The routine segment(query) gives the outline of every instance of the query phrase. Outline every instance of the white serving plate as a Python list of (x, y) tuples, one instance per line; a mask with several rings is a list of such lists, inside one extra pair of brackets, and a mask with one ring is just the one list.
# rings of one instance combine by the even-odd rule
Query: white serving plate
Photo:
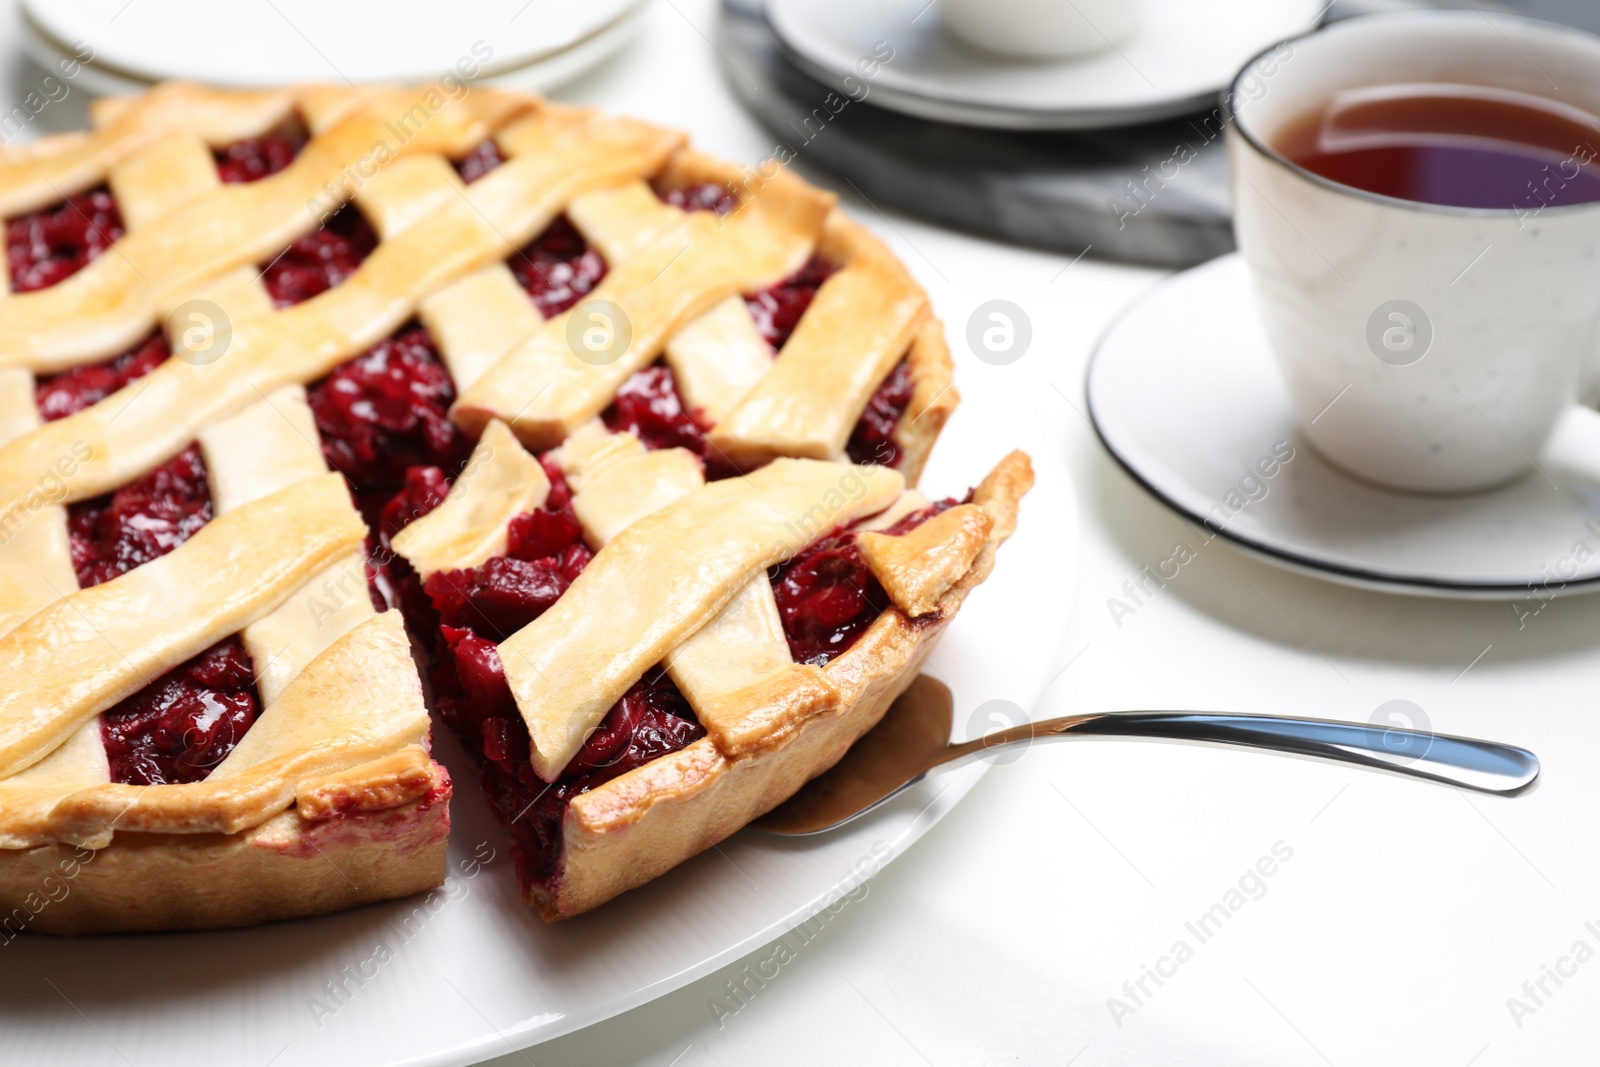
[[(0, 1063), (159, 1063), (166, 1067), (263, 1067), (270, 1064), (335, 1064), (341, 1067), (454, 1067), (499, 1055), (599, 1022), (690, 982), (792, 929), (902, 853), (955, 806), (987, 768), (981, 763), (926, 781), (885, 808), (833, 834), (811, 839), (781, 839), (749, 830), (583, 918), (548, 926), (518, 902), (502, 830), (491, 818), (460, 750), (441, 733), (440, 754), (456, 777), (449, 880), (436, 894), (332, 916), (230, 932), (109, 936), (72, 940), (23, 935), (0, 949)], [(1077, 506), (1067, 463), (1030, 400), (973, 383), (934, 453), (922, 483), (930, 495), (963, 492), (1012, 446), (1032, 454), (1039, 484), (1024, 502), (1021, 527), (934, 653), (927, 670), (953, 688), (958, 735), (976, 706), (1000, 698), (1031, 709), (1055, 670), (1069, 615), (1079, 536)], [(473, 858), (491, 852), (497, 857), (473, 875)]]
[(477, 60), (477, 77), (545, 91), (568, 81), (609, 56), (632, 35), (649, 0), (591, 0), (583, 5), (541, 0), (489, 3), (477, 0), (440, 4), (419, 0), (395, 0), (379, 10), (366, 5), (287, 0), (263, 4), (210, 3), (205, 0), (164, 0), (156, 4), (111, 0), (20, 0), (22, 43), (34, 58), (49, 67), (83, 41), (93, 53), (80, 76), (92, 92), (136, 93), (161, 80), (178, 78), (228, 87), (253, 88), (309, 82), (354, 83), (433, 81), (461, 68), (463, 60)]

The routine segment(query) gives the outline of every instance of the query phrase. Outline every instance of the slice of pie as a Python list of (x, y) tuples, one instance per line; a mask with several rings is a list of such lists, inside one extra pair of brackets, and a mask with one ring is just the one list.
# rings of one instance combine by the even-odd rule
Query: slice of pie
[(551, 919), (593, 908), (729, 835), (835, 761), (906, 685), (968, 591), (985, 577), (1032, 477), (1025, 457), (1014, 453), (964, 499), (929, 500), (910, 489), (955, 402), (949, 355), (925, 295), (891, 254), (819, 192), (778, 168), (741, 169), (696, 153), (674, 132), (491, 88), (211, 90), (171, 83), (142, 96), (96, 101), (93, 129), (0, 151), (9, 294), (0, 296), (0, 849), (0, 934), (220, 927), (326, 912), (421, 891), (443, 880), (451, 781), (432, 755), (419, 652), (438, 713), (478, 762), (489, 803), (510, 830), (523, 894)]

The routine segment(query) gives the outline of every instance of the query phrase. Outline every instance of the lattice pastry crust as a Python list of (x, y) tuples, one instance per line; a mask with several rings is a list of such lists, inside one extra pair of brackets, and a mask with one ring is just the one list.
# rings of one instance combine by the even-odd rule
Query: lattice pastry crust
[[(525, 897), (548, 921), (580, 914), (657, 876), (730, 835), (792, 795), (805, 782), (831, 767), (860, 736), (873, 727), (912, 681), (969, 592), (989, 576), (998, 546), (1014, 531), (1019, 501), (1033, 483), (1027, 456), (1016, 451), (1005, 458), (974, 491), (971, 504), (958, 506), (903, 536), (883, 536), (882, 557), (896, 559), (889, 567), (872, 566), (894, 601), (848, 651), (823, 667), (809, 685), (782, 674), (791, 664), (734, 693), (711, 693), (705, 703), (679, 678), (708, 729), (708, 736), (573, 799), (565, 815), (559, 880), (525, 887)], [(930, 551), (945, 556), (945, 565), (931, 572), (917, 593), (905, 600), (891, 578), (892, 568), (904, 574), (916, 555)], [(739, 608), (737, 598), (691, 640), (701, 638)], [(736, 628), (732, 645), (749, 638)], [(947, 515), (956, 519), (929, 531)], [(752, 581), (766, 582), (759, 569)]]
[[(565, 815), (561, 878), (528, 892), (549, 918), (582, 912), (720, 840), (832, 763), (902, 689), (1010, 530), (1032, 474), (1020, 453), (1005, 460), (971, 498), (907, 533), (860, 534), (862, 555), (893, 603), (849, 651), (821, 668), (790, 660), (764, 573), (824, 531), (775, 520), (815, 515), (885, 527), (926, 502), (910, 489), (956, 400), (942, 330), (906, 269), (825, 195), (777, 168), (754, 175), (695, 152), (674, 132), (499, 90), (301, 88), (241, 94), (170, 84), (139, 97), (96, 101), (93, 129), (0, 152), (0, 216), (12, 218), (105, 184), (128, 231), (93, 261), (52, 287), (0, 296), (0, 703), (0, 929), (66, 933), (236, 925), (323, 912), (421, 891), (442, 879), (450, 780), (429, 754), (429, 716), (399, 613), (371, 607), (362, 550), (369, 531), (320, 445), (306, 389), (415, 320), (428, 330), (459, 395), (449, 417), (478, 447), (442, 505), (397, 535), (393, 547), (420, 577), (475, 567), (505, 552), (510, 520), (544, 502), (557, 463), (595, 558), (549, 612), (501, 643), (501, 657), (541, 774), (556, 777), (624, 688), (662, 662), (708, 735), (576, 798)], [(201, 782), (113, 784), (99, 717), (158, 676), (233, 634), (254, 659), (261, 717)], [(81, 590), (69, 551), (68, 510), (146, 476), (198, 441), (216, 517), (167, 554)], [(607, 431), (598, 419), (631, 376), (659, 361), (671, 370), (718, 460), (749, 474), (705, 484), (701, 458)], [(294, 306), (274, 307), (256, 268), (350, 203), (370, 222), (378, 244), (344, 281)], [(605, 278), (574, 308), (543, 318), (504, 262), (563, 215), (607, 264)], [(173, 358), (81, 411), (43, 423), (34, 403), (39, 380), (116, 357), (162, 328)], [(786, 279), (815, 255), (834, 266), (775, 360), (740, 297)], [(248, 184), (223, 184), (212, 152), (297, 118), (310, 137), (287, 168)], [(909, 374), (910, 394), (886, 444), (899, 469), (852, 466), (844, 455), (854, 427), (890, 372)], [(629, 339), (602, 359), (575, 358), (574, 325), (599, 306), (622, 308)], [(226, 349), (169, 318), (199, 298), (227, 317)], [(731, 212), (682, 211), (663, 193), (710, 183), (730, 190)], [(468, 185), (454, 165), (488, 141), (504, 162)], [(70, 865), (69, 889), (58, 901), (49, 885)], [(863, 493), (833, 505), (845, 482)]]

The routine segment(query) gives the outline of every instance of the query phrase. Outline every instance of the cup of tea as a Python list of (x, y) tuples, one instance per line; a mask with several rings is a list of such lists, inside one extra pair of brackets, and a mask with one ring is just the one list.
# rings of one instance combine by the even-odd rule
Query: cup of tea
[(962, 41), (984, 51), (1030, 59), (1064, 58), (1106, 50), (1130, 37), (1139, 26), (1142, 0), (942, 0), (940, 7), (946, 29)]
[(1595, 367), (1600, 326), (1600, 38), (1533, 20), (1468, 12), (1424, 12), (1356, 17), (1267, 50), (1244, 67), (1231, 87), (1228, 141), (1237, 241), (1250, 269), (1258, 311), (1304, 433), (1317, 450), (1350, 473), (1384, 485), (1412, 491), (1463, 492), (1494, 487), (1528, 472)]

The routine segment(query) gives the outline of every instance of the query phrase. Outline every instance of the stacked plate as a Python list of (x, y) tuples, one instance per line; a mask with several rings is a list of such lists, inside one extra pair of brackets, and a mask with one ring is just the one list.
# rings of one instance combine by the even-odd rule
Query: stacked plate
[(1217, 0), (1199, 5), (1189, 0), (1145, 0), (1141, 23), (1131, 36), (1094, 53), (1053, 60), (1026, 60), (988, 54), (961, 42), (947, 31), (937, 5), (924, 0), (768, 0), (766, 14), (774, 33), (794, 62), (814, 77), (847, 92), (862, 85), (861, 59), (893, 55), (871, 75), (874, 104), (923, 118), (1002, 129), (1075, 130), (1140, 124), (1193, 112), (1213, 105), (1234, 73), (1256, 52), (1311, 28), (1328, 6), (1323, 0)]
[(450, 76), (491, 80), (543, 92), (573, 79), (610, 56), (636, 32), (648, 0), (588, 0), (583, 5), (546, 0), (507, 5), (468, 0), (439, 4), (424, 0), (390, 0), (381, 7), (314, 0), (279, 0), (266, 4), (221, 4), (203, 0), (171, 0), (153, 5), (125, 0), (21, 0), (23, 43), (32, 58), (51, 70), (67, 59), (81, 61), (80, 82), (94, 93), (140, 92), (167, 77), (234, 87), (263, 87), (310, 81), (353, 83), (430, 81)]
[(1233, 249), (1231, 215), (1219, 109), (1223, 86), (1250, 55), (1316, 24), (1325, 0), (1220, 0), (1203, 6), (1176, 0), (1143, 0), (1143, 28), (1102, 52), (1063, 61), (995, 57), (959, 42), (943, 27), (944, 5), (923, 0), (721, 0), (724, 14), (717, 46), (728, 63), (726, 85), (776, 138), (777, 156), (828, 170), (875, 205), (1001, 240), (1059, 251), (1171, 267), (1190, 266)]

